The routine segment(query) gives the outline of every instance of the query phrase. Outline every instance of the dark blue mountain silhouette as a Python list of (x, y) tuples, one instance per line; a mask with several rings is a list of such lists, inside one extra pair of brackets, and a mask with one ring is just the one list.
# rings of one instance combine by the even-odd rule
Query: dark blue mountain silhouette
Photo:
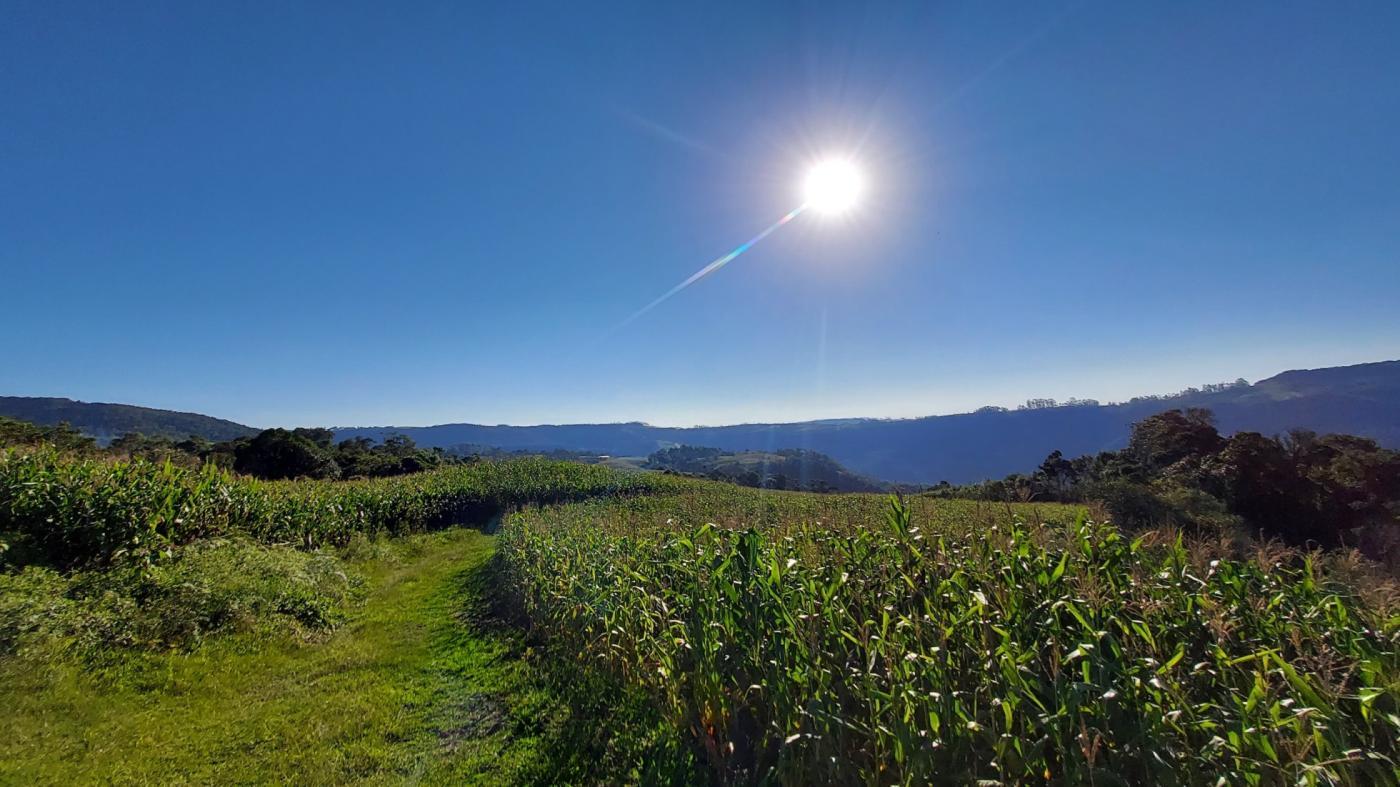
[(1221, 432), (1254, 431), (1272, 435), (1299, 428), (1372, 437), (1388, 447), (1400, 447), (1400, 360), (1350, 366), (1285, 372), (1254, 384), (1209, 391), (1189, 391), (1170, 397), (1152, 397), (1119, 404), (1066, 406), (1010, 411), (987, 409), (973, 413), (898, 420), (855, 419), (687, 428), (655, 427), (639, 423), (520, 426), (449, 424), (425, 427), (336, 428), (337, 439), (365, 436), (377, 439), (402, 432), (424, 446), (491, 446), (509, 450), (567, 450), (641, 457), (674, 445), (708, 446), (733, 451), (803, 448), (825, 453), (856, 472), (884, 480), (919, 483), (965, 483), (1031, 469), (1054, 449), (1071, 456), (1123, 447), (1132, 423), (1164, 409), (1205, 406), (1215, 412)]

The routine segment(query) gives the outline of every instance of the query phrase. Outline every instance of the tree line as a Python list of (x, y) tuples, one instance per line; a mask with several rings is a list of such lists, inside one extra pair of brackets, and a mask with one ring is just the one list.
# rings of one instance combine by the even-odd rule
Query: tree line
[(326, 479), (385, 477), (411, 473), (466, 461), (439, 448), (420, 448), (406, 435), (392, 435), (379, 443), (363, 437), (335, 443), (333, 430), (323, 428), (267, 429), (253, 436), (217, 442), (193, 435), (182, 440), (131, 433), (123, 434), (104, 447), (67, 423), (46, 426), (0, 417), (0, 447), (48, 445), (64, 453), (111, 456), (192, 466), (211, 464), (260, 479), (273, 480), (301, 478)]
[(1274, 437), (1244, 431), (1225, 438), (1217, 431), (1212, 412), (1202, 407), (1164, 411), (1134, 424), (1126, 449), (1070, 458), (1055, 450), (1033, 472), (965, 486), (939, 484), (931, 494), (994, 500), (1102, 502), (1116, 523), (1133, 526), (1176, 526), (1200, 532), (1224, 532), (1242, 529), (1299, 544), (1358, 547), (1371, 556), (1390, 562), (1400, 560), (1400, 454), (1363, 437), (1296, 430)]

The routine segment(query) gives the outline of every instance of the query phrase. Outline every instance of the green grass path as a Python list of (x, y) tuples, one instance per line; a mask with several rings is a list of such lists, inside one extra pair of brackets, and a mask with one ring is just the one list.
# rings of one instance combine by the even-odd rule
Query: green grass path
[(485, 620), (493, 539), (474, 530), (458, 529), (418, 538), (396, 559), (369, 564), (371, 594), (351, 622), (322, 643), (302, 645), (242, 635), (222, 638), (192, 654), (131, 657), (95, 676), (75, 666), (46, 666), (13, 662), (0, 667), (0, 784), (169, 783), (515, 783), (550, 780), (549, 738), (560, 724), (557, 701), (533, 679), (520, 655), (519, 634)]

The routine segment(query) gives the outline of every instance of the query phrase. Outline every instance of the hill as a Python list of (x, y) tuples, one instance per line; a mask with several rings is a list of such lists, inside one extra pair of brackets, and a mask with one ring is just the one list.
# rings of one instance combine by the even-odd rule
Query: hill
[[(379, 441), (397, 433), (409, 436), (421, 447), (477, 452), (481, 447), (543, 453), (559, 451), (635, 458), (678, 446), (698, 446), (736, 453), (800, 449), (825, 454), (857, 476), (907, 483), (967, 483), (997, 478), (1035, 466), (1055, 449), (1071, 457), (1124, 447), (1131, 424), (1168, 409), (1200, 406), (1214, 411), (1221, 434), (1253, 430), (1270, 436), (1295, 428), (1368, 437), (1388, 447), (1400, 447), (1400, 360), (1341, 367), (1287, 371), (1250, 385), (1241, 382), (1104, 405), (1077, 401), (1061, 405), (1034, 399), (1026, 409), (984, 408), (972, 413), (909, 419), (847, 419), (687, 428), (656, 427), (641, 423), (516, 426), (461, 423), (422, 427), (362, 427), (334, 429), (338, 442), (361, 437)], [(257, 434), (251, 427), (203, 415), (127, 405), (79, 402), (62, 398), (0, 397), (0, 415), (47, 425), (65, 421), (105, 443), (127, 431), (176, 438), (198, 435), (217, 442)]]
[(80, 402), (65, 398), (0, 396), (0, 416), (50, 426), (64, 422), (104, 444), (123, 434), (135, 432), (151, 437), (165, 437), (181, 439), (194, 435), (214, 441), (221, 441), (256, 435), (258, 430), (235, 422), (194, 413), (174, 411), (122, 404)]
[(450, 448), (463, 444), (491, 445), (510, 450), (550, 451), (559, 449), (629, 456), (645, 455), (677, 445), (703, 446), (731, 451), (769, 451), (798, 447), (827, 454), (856, 473), (882, 479), (916, 483), (964, 483), (999, 477), (1034, 466), (1056, 449), (1071, 457), (1124, 447), (1132, 423), (1167, 409), (1202, 406), (1214, 411), (1222, 434), (1253, 430), (1268, 435), (1297, 428), (1370, 437), (1389, 447), (1400, 447), (1400, 360), (1341, 367), (1288, 371), (1256, 383), (1191, 389), (1171, 396), (1145, 397), (1114, 404), (1081, 403), (1016, 410), (985, 408), (973, 413), (898, 420), (856, 419), (688, 428), (653, 427), (642, 423), (519, 426), (452, 424), (424, 427), (336, 428), (338, 439), (406, 434), (422, 446)]

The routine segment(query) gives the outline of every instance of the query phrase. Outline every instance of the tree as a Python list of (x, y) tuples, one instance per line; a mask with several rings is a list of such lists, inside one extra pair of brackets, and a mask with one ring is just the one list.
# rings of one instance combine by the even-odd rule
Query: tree
[(1075, 468), (1072, 462), (1064, 458), (1061, 451), (1055, 450), (1042, 462), (1037, 471), (1038, 475), (1044, 479), (1049, 491), (1059, 500), (1065, 500), (1076, 480)]
[(413, 455), (416, 451), (416, 444), (408, 435), (398, 434), (387, 436), (381, 446), (381, 448), (384, 452), (396, 457), (408, 457)]
[(1400, 453), (1380, 447), (1374, 440), (1346, 435), (1320, 435), (1306, 430), (1294, 430), (1278, 439), (1247, 431), (1224, 439), (1215, 429), (1208, 409), (1187, 409), (1159, 413), (1134, 424), (1127, 449), (1066, 459), (1060, 451), (1051, 452), (1029, 479), (1021, 474), (960, 487), (938, 487), (930, 494), (998, 500), (1024, 499), (1028, 490), (1063, 500), (1095, 500), (1103, 503), (1116, 524), (1131, 526), (1172, 526), (1219, 535), (1240, 528), (1301, 544), (1355, 546), (1368, 556), (1400, 567)]
[(1327, 544), (1335, 543), (1336, 537), (1335, 522), (1319, 515), (1319, 496), (1317, 486), (1300, 474), (1284, 446), (1278, 441), (1253, 432), (1235, 434), (1208, 464), (1220, 480), (1224, 495), (1231, 511), (1245, 518), (1253, 526), (1268, 530), (1296, 543), (1312, 540)]
[(320, 448), (329, 450), (333, 446), (334, 434), (332, 430), (324, 428), (317, 428), (301, 427), (293, 430), (292, 434), (308, 441)]
[(44, 426), (0, 416), (0, 447), (49, 445), (60, 451), (83, 454), (96, 451), (96, 445), (93, 439), (84, 435), (65, 421), (53, 426)]
[(322, 442), (320, 433), (330, 430), (302, 429), (291, 431), (275, 427), (264, 431), (251, 440), (235, 449), (234, 469), (238, 472), (266, 479), (315, 478), (339, 478), (342, 471), (332, 457), (328, 445)]
[(1202, 408), (1189, 408), (1185, 410), (1169, 410), (1149, 417), (1133, 425), (1128, 447), (1130, 457), (1150, 470), (1159, 470), (1189, 457), (1201, 458), (1219, 450), (1223, 442), (1213, 423), (1214, 419), (1210, 410)]

